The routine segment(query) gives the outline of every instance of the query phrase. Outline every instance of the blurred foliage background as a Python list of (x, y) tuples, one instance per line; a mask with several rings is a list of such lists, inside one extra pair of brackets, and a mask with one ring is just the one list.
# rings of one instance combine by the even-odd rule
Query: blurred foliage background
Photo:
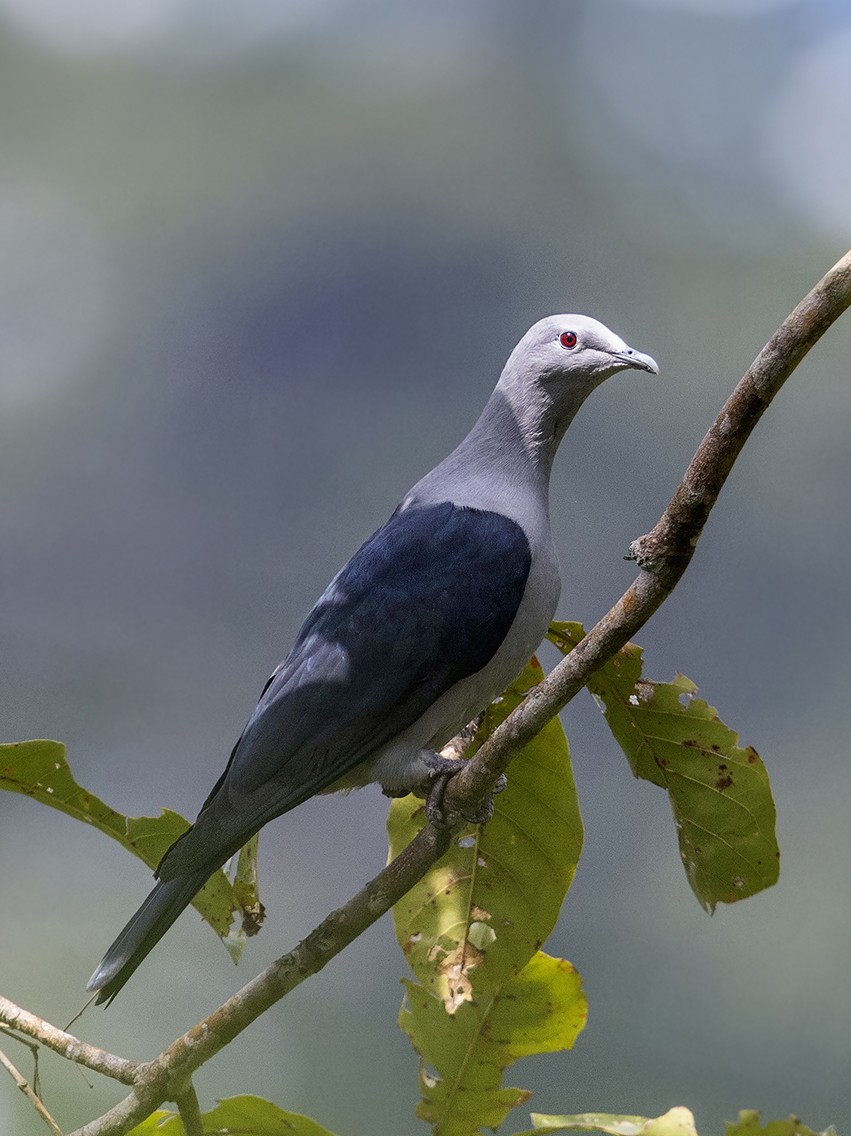
[[(66, 742), (77, 778), (123, 812), (155, 812), (164, 804), (194, 817), (270, 672), (328, 579), (415, 480), (453, 446), (479, 412), (511, 347), (534, 319), (556, 310), (589, 312), (660, 361), (662, 376), (618, 376), (596, 393), (571, 430), (556, 469), (552, 505), (566, 581), (559, 615), (594, 622), (634, 576), (621, 554), (657, 518), (710, 419), (775, 325), (847, 246), (851, 232), (851, 15), (844, 0), (438, 0), (426, 6), (375, 0), (205, 0), (0, 0), (0, 464), (2, 741), (50, 735)], [(590, 1001), (590, 1020), (573, 1053), (524, 1063), (511, 1074), (542, 1112), (608, 1110), (651, 1115), (687, 1103), (707, 1133), (745, 1106), (848, 1128), (851, 1055), (849, 761), (851, 650), (848, 634), (851, 325), (846, 318), (809, 357), (761, 426), (734, 473), (684, 582), (641, 637), (652, 676), (683, 670), (768, 762), (779, 810), (782, 880), (772, 892), (707, 918), (684, 882), (665, 796), (634, 780), (589, 698), (565, 714), (587, 831), (585, 856), (550, 948), (580, 967)], [(386, 919), (201, 1073), (204, 1098), (256, 1091), (343, 1134), (415, 1132), (415, 1058), (395, 1024), (405, 966)], [(371, 791), (307, 803), (262, 836), (261, 881), (269, 919), (238, 970), (193, 913), (183, 917), (109, 1012), (90, 1011), (76, 1028), (88, 1039), (131, 1057), (151, 1056), (304, 934), (383, 864), (385, 799)], [(150, 885), (145, 869), (94, 832), (17, 796), (0, 796), (2, 992), (60, 1025), (80, 1007), (89, 972)], [(47, 1056), (42, 1071), (47, 1103), (70, 1128), (118, 1097)], [(43, 1129), (11, 1083), (0, 1082), (0, 1130), (28, 1135)]]

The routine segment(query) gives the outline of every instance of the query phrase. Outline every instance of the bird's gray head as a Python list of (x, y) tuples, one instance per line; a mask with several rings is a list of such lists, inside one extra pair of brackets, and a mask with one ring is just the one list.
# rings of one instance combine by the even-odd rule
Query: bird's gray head
[(618, 371), (636, 369), (658, 374), (658, 366), (652, 358), (631, 348), (618, 336), (599, 321), (584, 315), (568, 314), (545, 317), (532, 326), (515, 348), (509, 361), (525, 372), (528, 380), (534, 375), (541, 381), (574, 379), (583, 386), (590, 382), (591, 388)]
[(610, 375), (630, 368), (659, 373), (654, 359), (635, 350), (597, 320), (581, 315), (554, 315), (540, 320), (525, 334), (510, 355), (492, 395), (469, 434), (444, 461), (416, 485), (406, 501), (446, 501), (447, 485), (454, 501), (479, 509), (490, 509), (523, 519), (545, 502), (553, 458), (567, 428), (586, 396)]
[(611, 375), (629, 368), (658, 374), (658, 366), (652, 358), (635, 350), (599, 321), (580, 314), (565, 314), (545, 317), (532, 326), (515, 347), (506, 364), (499, 385), (517, 415), (529, 425), (534, 421), (541, 432), (548, 434), (553, 429), (560, 435), (590, 392)]

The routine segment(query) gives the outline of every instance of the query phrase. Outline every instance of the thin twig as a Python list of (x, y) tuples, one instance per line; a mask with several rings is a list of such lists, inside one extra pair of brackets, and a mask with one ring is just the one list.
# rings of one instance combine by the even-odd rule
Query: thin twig
[(4, 1024), (0, 1022), (0, 1032), (29, 1049), (32, 1055), (33, 1061), (33, 1075), (31, 1079), (31, 1085), (37, 1096), (41, 1095), (38, 1060), (39, 1056), (39, 1046), (34, 1042), (20, 1036), (10, 1028)]
[[(524, 745), (580, 690), (594, 672), (631, 638), (666, 598), (686, 569), (705, 521), (745, 441), (773, 397), (810, 348), (851, 303), (851, 251), (822, 280), (784, 322), (743, 377), (698, 450), (677, 492), (654, 530), (631, 546), (641, 568), (636, 580), (614, 607), (513, 713), (446, 788), (445, 805), (452, 811), (476, 807), (505, 769), (512, 754)], [(331, 915), (296, 948), (247, 985), (196, 1027), (170, 1045), (155, 1061), (140, 1069), (132, 1094), (104, 1115), (76, 1131), (72, 1136), (122, 1136), (159, 1106), (186, 1078), (298, 983), (318, 970), (397, 901), (427, 872), (448, 846), (452, 834), (426, 825), (404, 851), (347, 904)]]
[(55, 1136), (63, 1136), (61, 1129), (46, 1108), (39, 1097), (22, 1074), (17, 1069), (4, 1053), (0, 1049), (0, 1063), (9, 1073), (18, 1086), (33, 1106), (39, 1116), (51, 1130)]
[(60, 1029), (0, 996), (0, 1021), (11, 1028), (32, 1038), (70, 1060), (128, 1085), (134, 1082), (140, 1063), (115, 1055), (91, 1045)]

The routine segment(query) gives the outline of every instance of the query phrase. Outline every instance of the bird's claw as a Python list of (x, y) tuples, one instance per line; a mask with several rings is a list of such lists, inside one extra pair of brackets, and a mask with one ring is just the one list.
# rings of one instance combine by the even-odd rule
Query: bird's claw
[[(451, 819), (444, 807), (444, 799), (446, 788), (450, 780), (466, 763), (466, 759), (448, 758), (434, 752), (426, 757), (432, 779), (431, 784), (426, 800), (425, 810), (427, 818), (436, 828), (451, 827)], [(492, 790), (477, 810), (468, 812), (462, 810), (460, 814), (466, 822), (477, 825), (485, 824), (492, 818), (494, 811), (493, 795), (502, 792), (508, 783), (505, 775), (500, 775)]]
[(444, 798), (446, 787), (453, 774), (441, 773), (435, 776), (425, 802), (425, 811), (428, 821), (436, 828), (442, 829), (451, 827), (449, 819), (444, 808)]

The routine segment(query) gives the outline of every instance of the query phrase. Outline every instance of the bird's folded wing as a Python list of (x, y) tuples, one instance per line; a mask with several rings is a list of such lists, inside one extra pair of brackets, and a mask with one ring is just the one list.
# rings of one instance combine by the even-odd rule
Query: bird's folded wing
[(337, 575), (305, 621), (290, 655), (271, 677), (221, 779), (209, 797), (193, 830), (169, 852), (160, 869), (163, 878), (199, 867), (222, 840), (235, 847), (265, 823), (332, 784), (385, 743), (412, 725), (438, 698), (460, 680), (481, 670), (492, 659), (508, 632), (523, 596), (531, 564), (529, 543), (519, 524), (501, 514), (445, 504), (400, 507)]

